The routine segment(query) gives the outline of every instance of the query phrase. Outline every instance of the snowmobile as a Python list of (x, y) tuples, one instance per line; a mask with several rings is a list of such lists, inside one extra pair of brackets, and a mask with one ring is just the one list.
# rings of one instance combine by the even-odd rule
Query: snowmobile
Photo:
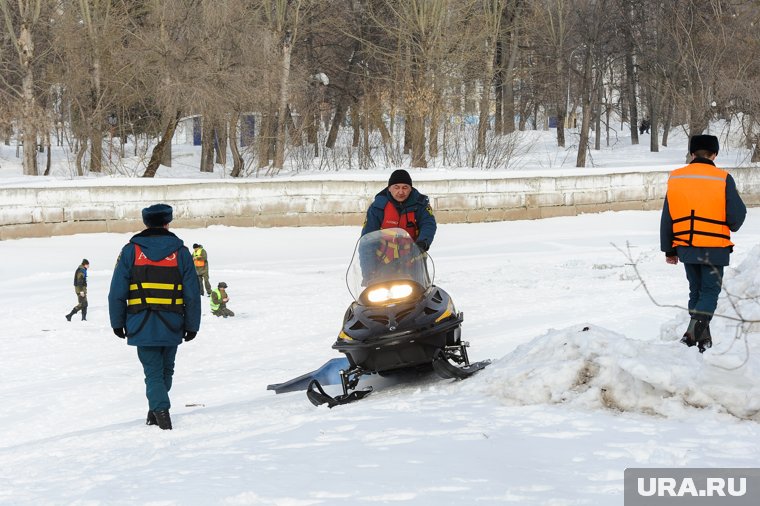
[[(440, 377), (464, 379), (488, 365), (490, 360), (470, 364), (467, 352), (468, 343), (461, 340), (462, 313), (457, 311), (449, 294), (434, 284), (434, 265), (430, 256), (419, 248), (410, 235), (403, 229), (391, 228), (368, 233), (359, 239), (346, 275), (347, 287), (354, 300), (345, 313), (342, 328), (332, 348), (342, 353), (344, 357), (332, 359), (316, 370), (283, 383), (268, 385), (268, 389), (279, 393), (306, 389), (309, 400), (316, 406), (326, 404), (330, 407), (355, 401), (371, 393), (371, 387), (356, 391), (361, 376), (373, 374), (386, 376), (403, 371), (435, 371)], [(339, 383), (344, 393), (335, 397), (328, 395), (321, 385)]]

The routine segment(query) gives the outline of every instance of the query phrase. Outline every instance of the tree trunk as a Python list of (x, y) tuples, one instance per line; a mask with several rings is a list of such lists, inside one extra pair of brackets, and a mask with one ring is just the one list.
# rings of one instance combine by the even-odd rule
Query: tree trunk
[(215, 135), (213, 126), (214, 122), (209, 115), (204, 115), (202, 124), (201, 145), (201, 150), (200, 171), (211, 173), (214, 171), (214, 139)]
[(424, 116), (417, 114), (412, 119), (412, 127), (411, 131), (412, 141), (412, 154), (411, 167), (420, 168), (427, 168), (427, 163), (425, 153), (425, 125)]
[[(503, 131), (503, 90), (504, 86), (503, 55), (503, 41), (500, 39), (496, 41), (495, 58), (494, 91), (495, 93), (495, 109), (494, 132), (495, 135), (502, 135)], [(431, 136), (431, 143), (432, 141), (432, 134)]]
[(660, 112), (660, 105), (661, 101), (660, 92), (662, 84), (658, 79), (651, 91), (651, 95), (649, 101), (650, 133), (650, 152), (659, 152), (659, 134)]
[(286, 127), (286, 113), (288, 102), (288, 89), (291, 60), (291, 44), (288, 36), (283, 42), (282, 49), (282, 72), (280, 77), (279, 100), (277, 122), (277, 130), (273, 168), (275, 174), (284, 167)]
[(360, 124), (361, 120), (359, 112), (359, 104), (357, 103), (351, 107), (350, 112), (352, 127), (352, 147), (355, 148), (359, 147), (360, 141)]
[(215, 158), (216, 163), (227, 166), (227, 146), (228, 140), (226, 124), (222, 121), (214, 121), (215, 143), (214, 142)]
[(177, 111), (173, 119), (168, 122), (160, 140), (153, 149), (150, 160), (142, 177), (154, 177), (159, 167), (164, 156), (164, 150), (171, 145), (172, 139), (180, 118), (181, 112)]
[(635, 145), (639, 143), (639, 109), (636, 104), (637, 100), (636, 95), (636, 71), (633, 62), (633, 47), (629, 47), (625, 57), (625, 72), (628, 89), (628, 99), (629, 115), (631, 118), (631, 144)]
[(363, 133), (362, 144), (363, 142), (362, 150), (362, 154), (365, 160), (369, 160), (370, 156), (370, 141), (369, 137), (370, 129), (368, 98), (365, 93), (363, 103), (363, 111), (361, 123)]
[(741, 123), (743, 128), (744, 136), (743, 143), (746, 149), (751, 150), (753, 149), (755, 138), (754, 132), (755, 116), (751, 114), (745, 113), (742, 117)]
[(240, 177), (244, 165), (244, 161), (238, 147), (238, 138), (237, 125), (241, 114), (237, 113), (232, 114), (228, 124), (230, 150), (232, 155), (233, 165), (231, 173), (230, 172), (231, 177)]
[(270, 157), (271, 136), (272, 126), (271, 115), (266, 113), (262, 113), (258, 139), (258, 147), (257, 151), (258, 157), (257, 168), (260, 169), (269, 165)]
[(406, 155), (411, 152), (412, 138), (411, 129), (411, 119), (409, 113), (405, 114), (404, 128), (403, 149), (403, 153)]
[(51, 170), (52, 156), (52, 151), (49, 132), (45, 134), (46, 157), (46, 169), (44, 173), (45, 177), (49, 175)]
[(371, 118), (372, 126), (378, 129), (381, 135), (381, 138), (384, 145), (390, 144), (392, 140), (391, 134), (385, 124), (381, 113), (377, 105), (371, 110)]
[(584, 60), (584, 72), (582, 86), (581, 103), (582, 119), (577, 157), (576, 163), (576, 167), (585, 167), (589, 138), (591, 107), (593, 92), (592, 66), (591, 49), (587, 48)]
[(340, 127), (345, 119), (349, 104), (349, 97), (345, 94), (343, 94), (336, 105), (336, 109), (327, 138), (325, 145), (326, 148), (333, 149), (335, 145)]
[(23, 165), (23, 175), (38, 175), (36, 155), (36, 141), (37, 133), (34, 117), (35, 113), (34, 78), (32, 62), (34, 54), (34, 46), (30, 31), (24, 23), (22, 25), (18, 39), (21, 63), (23, 69), (22, 92), (22, 103)]
[(433, 100), (431, 105), (430, 124), (428, 153), (431, 158), (438, 157), (439, 150), (438, 141), (440, 117), (440, 106), (441, 102), (440, 91), (438, 88), (437, 80), (433, 76)]
[(567, 113), (567, 101), (569, 93), (569, 81), (565, 77), (566, 74), (564, 62), (564, 58), (560, 56), (565, 51), (560, 47), (556, 63), (556, 77), (555, 82), (557, 86), (555, 90), (556, 97), (557, 119), (557, 146), (564, 148), (566, 143), (565, 136), (565, 120)]
[(297, 126), (293, 117), (292, 111), (289, 105), (286, 108), (286, 126), (288, 134), (293, 146), (300, 147), (303, 145), (302, 134), (302, 129)]
[(82, 163), (88, 146), (88, 141), (86, 138), (82, 138), (79, 148), (77, 151), (76, 162), (77, 172), (80, 177), (84, 175), (84, 171)]
[(491, 88), (493, 81), (494, 57), (494, 51), (489, 39), (487, 43), (487, 48), (485, 56), (485, 73), (483, 78), (481, 99), (479, 105), (479, 115), (478, 132), (477, 153), (480, 155), (486, 155), (486, 136), (489, 125), (490, 99)]
[(666, 110), (666, 115), (663, 127), (662, 145), (667, 147), (668, 143), (669, 130), (671, 129), (672, 124), (672, 120), (674, 112), (674, 101), (672, 95), (669, 94), (668, 99)]
[[(172, 142), (166, 142), (163, 147), (160, 160), (160, 165), (163, 165), (167, 167), (172, 167)], [(171, 118), (170, 121), (174, 121)]]
[(308, 109), (306, 117), (310, 119), (306, 123), (306, 137), (307, 143), (313, 145), (315, 149), (314, 154), (315, 158), (319, 156), (318, 133), (320, 126), (320, 117), (319, 119), (321, 101), (319, 98), (318, 88), (319, 84), (312, 84), (309, 89), (310, 108)]
[(90, 161), (90, 171), (97, 173), (102, 171), (102, 154), (103, 135), (101, 111), (99, 101), (101, 90), (100, 63), (99, 57), (95, 56), (93, 60), (91, 72), (90, 104), (90, 128), (89, 132), (90, 138), (90, 148), (91, 152)]
[(90, 172), (98, 173), (102, 171), (102, 141), (103, 143), (102, 135), (102, 131), (93, 124), (90, 129), (90, 164), (89, 168)]
[(510, 56), (505, 73), (505, 82), (503, 87), (504, 97), (504, 107), (503, 130), (506, 135), (515, 132), (515, 122), (514, 124), (515, 110), (513, 80), (519, 48), (518, 43), (517, 29), (516, 28), (510, 32), (511, 42)]
[(601, 117), (603, 93), (603, 76), (600, 74), (595, 82), (596, 88), (594, 95), (594, 104), (595, 136), (594, 149), (597, 151), (601, 150)]

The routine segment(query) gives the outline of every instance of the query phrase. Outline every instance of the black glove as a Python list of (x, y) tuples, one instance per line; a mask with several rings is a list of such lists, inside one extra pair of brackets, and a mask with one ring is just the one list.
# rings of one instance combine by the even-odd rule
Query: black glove
[(121, 328), (113, 328), (113, 333), (118, 337), (124, 339), (125, 337), (125, 329)]
[(426, 252), (428, 251), (429, 247), (429, 245), (425, 242), (427, 241), (420, 240), (415, 243), (419, 248), (421, 251)]
[(185, 331), (184, 340), (185, 342), (193, 340), (196, 336), (197, 335), (197, 331)]

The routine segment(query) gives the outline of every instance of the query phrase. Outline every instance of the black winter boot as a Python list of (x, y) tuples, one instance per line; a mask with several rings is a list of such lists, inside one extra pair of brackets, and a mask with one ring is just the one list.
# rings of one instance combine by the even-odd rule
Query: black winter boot
[(690, 347), (697, 345), (701, 354), (708, 348), (712, 346), (711, 336), (709, 328), (709, 318), (702, 316), (692, 316), (687, 329), (680, 342)]
[(688, 346), (688, 347), (692, 347), (696, 345), (695, 332), (696, 325), (698, 321), (696, 317), (692, 317), (686, 330), (680, 342)]
[(172, 430), (172, 425), (170, 417), (168, 410), (158, 410), (153, 412), (154, 416), (156, 420), (158, 426), (163, 430)]
[(72, 316), (78, 311), (76, 309), (72, 309), (72, 310), (69, 314), (65, 315), (65, 318), (68, 320), (66, 321), (71, 321)]
[(88, 308), (83, 308), (82, 311), (82, 318), (81, 316), (82, 321), (86, 321), (87, 309)]
[(712, 347), (712, 343), (710, 330), (709, 325), (709, 320), (707, 320), (702, 323), (697, 323), (697, 345), (700, 353), (704, 353), (705, 350)]
[(158, 423), (155, 416), (154, 412), (149, 410), (147, 415), (146, 424), (147, 425), (157, 425)]

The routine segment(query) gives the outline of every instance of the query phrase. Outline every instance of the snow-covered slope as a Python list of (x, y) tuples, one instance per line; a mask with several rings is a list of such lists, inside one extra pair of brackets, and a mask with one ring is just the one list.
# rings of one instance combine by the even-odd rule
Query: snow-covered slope
[[(265, 386), (313, 369), (337, 355), (331, 348), (350, 298), (343, 278), (359, 231), (355, 228), (245, 229), (223, 227), (175, 232), (188, 243), (200, 242), (208, 249), (212, 283), (227, 282), (235, 318), (217, 319), (205, 309), (199, 337), (180, 347), (172, 392), (174, 431), (144, 426), (146, 409), (142, 372), (134, 350), (110, 332), (106, 298), (115, 257), (129, 234), (96, 234), (0, 242), (4, 288), (0, 295), (0, 343), (3, 357), (0, 372), (0, 504), (154, 505), (269, 504), (275, 505), (394, 504), (434, 505), (487, 504), (555, 505), (566, 504), (622, 505), (623, 470), (628, 467), (756, 467), (760, 450), (757, 335), (751, 327), (749, 357), (730, 320), (714, 322), (715, 346), (703, 355), (676, 342), (687, 321), (680, 310), (652, 305), (618, 249), (629, 241), (648, 286), (661, 304), (684, 305), (688, 291), (682, 266), (666, 265), (658, 248), (658, 212), (623, 212), (536, 221), (441, 226), (431, 251), (436, 263), (437, 283), (447, 290), (465, 316), (463, 330), (473, 360), (494, 359), (492, 366), (464, 382), (425, 376), (398, 381), (370, 379), (379, 389), (361, 402), (332, 409), (313, 407), (302, 393), (275, 395)], [(756, 289), (760, 212), (751, 210), (744, 229), (735, 235), (736, 253), (725, 284), (731, 294)], [(75, 268), (83, 257), (90, 259), (88, 322), (63, 319), (76, 300), (71, 285)]]

